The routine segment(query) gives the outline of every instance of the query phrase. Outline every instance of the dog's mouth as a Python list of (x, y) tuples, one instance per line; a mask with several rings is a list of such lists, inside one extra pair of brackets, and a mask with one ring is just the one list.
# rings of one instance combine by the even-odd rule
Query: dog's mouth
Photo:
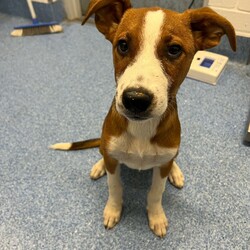
[(125, 111), (122, 115), (126, 117), (128, 120), (137, 121), (144, 121), (151, 118), (152, 117), (148, 114), (139, 114), (128, 112)]
[(148, 110), (144, 112), (141, 112), (131, 111), (125, 108), (122, 104), (118, 104), (117, 106), (116, 104), (116, 109), (118, 113), (127, 119), (133, 121), (144, 121), (152, 118), (151, 110)]

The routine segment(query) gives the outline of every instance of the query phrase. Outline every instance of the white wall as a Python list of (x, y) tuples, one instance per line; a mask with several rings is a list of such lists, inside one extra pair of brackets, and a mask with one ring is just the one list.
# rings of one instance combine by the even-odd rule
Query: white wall
[(67, 17), (68, 20), (82, 19), (82, 14), (80, 0), (63, 0), (65, 10)]

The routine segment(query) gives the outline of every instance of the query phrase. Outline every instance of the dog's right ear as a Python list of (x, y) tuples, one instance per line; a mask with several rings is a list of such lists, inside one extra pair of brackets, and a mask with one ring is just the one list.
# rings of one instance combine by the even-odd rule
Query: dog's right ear
[(131, 8), (131, 5), (130, 0), (91, 0), (88, 7), (87, 12), (83, 20), (82, 24), (83, 26), (92, 14), (95, 14), (95, 20), (96, 26), (99, 31), (105, 35), (106, 39), (107, 39), (112, 42), (113, 39), (117, 28), (123, 15), (128, 8)]

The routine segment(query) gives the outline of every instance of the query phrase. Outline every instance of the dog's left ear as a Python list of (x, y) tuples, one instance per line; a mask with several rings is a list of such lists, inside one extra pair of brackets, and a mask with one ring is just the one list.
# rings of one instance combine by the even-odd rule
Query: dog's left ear
[(91, 0), (88, 7), (87, 12), (83, 20), (82, 25), (84, 25), (91, 15), (95, 14), (95, 23), (98, 30), (105, 35), (106, 39), (107, 39), (112, 42), (113, 39), (117, 28), (120, 22), (123, 15), (127, 9), (131, 8), (131, 5), (130, 0)]
[(188, 10), (183, 13), (189, 15), (191, 29), (192, 29), (194, 40), (195, 38), (195, 43), (197, 50), (202, 50), (210, 48), (217, 46), (220, 42), (222, 35), (226, 34), (229, 40), (230, 45), (233, 51), (236, 51), (236, 37), (234, 29), (230, 22), (226, 19), (208, 7), (192, 10)]

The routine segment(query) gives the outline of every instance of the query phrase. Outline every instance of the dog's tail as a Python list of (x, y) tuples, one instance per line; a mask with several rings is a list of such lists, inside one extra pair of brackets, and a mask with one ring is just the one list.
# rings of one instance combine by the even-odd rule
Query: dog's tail
[(58, 143), (50, 146), (49, 148), (56, 150), (62, 150), (66, 151), (73, 150), (79, 150), (92, 148), (99, 147), (100, 145), (100, 138), (94, 138), (96, 139), (91, 139), (83, 141), (68, 143)]

